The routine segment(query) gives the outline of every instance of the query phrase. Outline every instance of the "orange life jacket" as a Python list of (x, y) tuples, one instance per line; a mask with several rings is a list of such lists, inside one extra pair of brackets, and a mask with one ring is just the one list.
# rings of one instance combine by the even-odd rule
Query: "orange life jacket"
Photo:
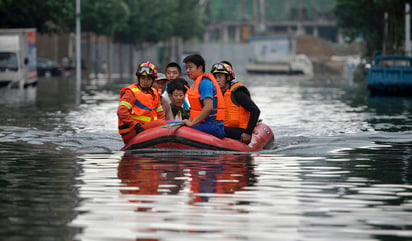
[(196, 79), (194, 83), (188, 91), (187, 94), (191, 106), (190, 115), (191, 119), (193, 120), (201, 111), (203, 106), (200, 100), (199, 86), (201, 81), (205, 77), (209, 78), (212, 82), (216, 89), (216, 93), (217, 101), (217, 108), (214, 108), (215, 111), (211, 111), (210, 117), (211, 116), (216, 115), (216, 120), (224, 120), (225, 110), (225, 105), (223, 96), (219, 86), (215, 78), (212, 74), (203, 74)]
[[(126, 106), (131, 111), (132, 117), (135, 120), (139, 123), (144, 124), (158, 119), (158, 112), (163, 111), (162, 107), (160, 103), (160, 96), (158, 92), (152, 87), (153, 93), (147, 93), (138, 88), (137, 83), (131, 85), (124, 88), (120, 91), (120, 98), (126, 90), (131, 90), (133, 93), (136, 99), (135, 103), (129, 103), (125, 101), (120, 101), (120, 105)], [(119, 134), (124, 135), (130, 133), (132, 127), (124, 123), (119, 118), (118, 122)]]
[(249, 121), (250, 116), (250, 112), (243, 107), (238, 103), (236, 101), (234, 97), (235, 90), (238, 90), (239, 88), (243, 88), (248, 95), (250, 96), (250, 94), (246, 87), (241, 83), (239, 82), (235, 82), (224, 92), (224, 97), (226, 108), (224, 123), (225, 126), (237, 128), (241, 128), (246, 129)]

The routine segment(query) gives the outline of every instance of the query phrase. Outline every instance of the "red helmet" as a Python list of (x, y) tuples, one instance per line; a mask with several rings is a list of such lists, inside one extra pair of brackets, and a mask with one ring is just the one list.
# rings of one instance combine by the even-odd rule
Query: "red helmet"
[(157, 70), (155, 66), (155, 65), (148, 61), (147, 62), (141, 63), (138, 67), (136, 72), (136, 76), (142, 75), (146, 75), (150, 76), (154, 79), (158, 78), (157, 77)]
[(217, 63), (213, 65), (212, 68), (211, 72), (212, 74), (223, 73), (223, 74), (231, 76), (232, 79), (235, 79), (235, 75), (233, 70), (231, 66), (225, 63)]

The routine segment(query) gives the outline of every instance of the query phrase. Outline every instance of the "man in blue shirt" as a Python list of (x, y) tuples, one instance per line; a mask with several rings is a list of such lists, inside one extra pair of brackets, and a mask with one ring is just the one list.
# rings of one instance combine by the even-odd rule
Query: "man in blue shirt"
[(195, 129), (211, 134), (220, 138), (224, 138), (224, 124), (225, 106), (223, 96), (219, 86), (216, 80), (212, 74), (204, 74), (205, 66), (205, 62), (202, 56), (194, 54), (186, 57), (183, 61), (186, 65), (186, 72), (189, 78), (195, 82), (188, 91), (188, 97), (191, 107), (190, 116), (191, 118), (182, 121), (184, 124)]

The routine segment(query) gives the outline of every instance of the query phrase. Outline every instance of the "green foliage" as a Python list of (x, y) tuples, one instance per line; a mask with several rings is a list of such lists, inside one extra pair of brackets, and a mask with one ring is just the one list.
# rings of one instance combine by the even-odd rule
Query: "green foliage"
[[(338, 26), (342, 29), (349, 41), (353, 41), (356, 37), (361, 36), (365, 39), (367, 46), (367, 56), (372, 56), (376, 51), (380, 52), (385, 41), (387, 47), (386, 52), (389, 53), (399, 53), (403, 44), (404, 34), (405, 12), (404, 14), (405, 4), (409, 0), (399, 0), (395, 1), (385, 0), (338, 0), (334, 10), (338, 22)], [(388, 13), (387, 30), (386, 40), (385, 38), (384, 30), (385, 28), (385, 21), (384, 17), (386, 11)]]
[(143, 42), (141, 41), (154, 42), (166, 38), (171, 32), (173, 28), (173, 22), (174, 12), (168, 13), (168, 10), (173, 9), (174, 1), (148, 0), (124, 0), (129, 10), (129, 14), (124, 24), (114, 29), (114, 34), (115, 40), (119, 42), (132, 43)]
[(179, 36), (187, 39), (193, 37), (202, 33), (204, 25), (204, 15), (199, 9), (197, 0), (171, 0), (167, 1), (163, 0), (124, 0), (130, 10), (130, 14), (127, 21), (127, 24), (121, 28), (117, 28), (115, 32), (115, 40), (121, 42), (133, 43), (144, 42), (155, 42), (163, 40), (173, 36)]
[[(173, 36), (178, 36), (188, 39), (202, 34), (205, 22), (204, 14), (198, 5), (199, 0), (81, 0), (81, 6), (82, 32), (92, 32), (98, 35), (112, 36), (118, 42), (130, 43), (149, 42), (156, 42), (168, 39)], [(63, 32), (74, 31), (75, 23), (75, 0), (0, 0), (0, 27), (7, 28), (20, 28), (35, 27), (39, 32), (44, 33)]]
[(206, 20), (205, 14), (201, 11), (198, 5), (198, 1), (194, 0), (180, 0), (176, 10), (177, 14), (178, 13), (175, 19), (174, 24), (174, 30), (173, 35), (183, 37), (184, 39), (188, 39), (192, 37), (199, 36), (203, 33), (204, 28)]
[(66, 31), (70, 25), (68, 23), (74, 21), (74, 10), (75, 8), (73, 0), (39, 0), (35, 1), (31, 0), (2, 0), (0, 3), (0, 28), (36, 28), (39, 33), (58, 33)]
[(117, 28), (123, 28), (130, 14), (128, 7), (124, 1), (118, 0), (83, 0), (81, 13), (82, 19), (82, 31), (89, 32), (93, 32), (98, 35), (104, 35), (111, 36), (115, 32)]

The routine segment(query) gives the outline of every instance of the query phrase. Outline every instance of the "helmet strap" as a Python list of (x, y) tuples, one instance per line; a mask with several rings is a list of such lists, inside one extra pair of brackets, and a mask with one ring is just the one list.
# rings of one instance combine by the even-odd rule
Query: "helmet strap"
[(226, 75), (225, 73), (226, 81), (227, 82), (229, 82), (229, 84), (232, 80), (230, 75)]

